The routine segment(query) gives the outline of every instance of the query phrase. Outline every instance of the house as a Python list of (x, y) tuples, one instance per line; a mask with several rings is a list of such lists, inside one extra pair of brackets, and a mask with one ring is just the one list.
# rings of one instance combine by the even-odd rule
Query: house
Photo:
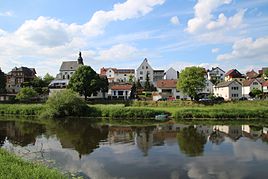
[(207, 70), (208, 80), (213, 81), (217, 81), (219, 82), (224, 81), (225, 73), (225, 71), (218, 67), (212, 67), (212, 68), (211, 70)]
[(164, 70), (154, 70), (149, 64), (147, 58), (145, 58), (140, 66), (137, 68), (136, 73), (136, 78), (138, 81), (139, 79), (142, 85), (146, 82), (147, 73), (148, 74), (150, 83), (155, 84), (156, 84), (157, 81), (160, 80), (164, 79), (164, 74), (165, 76)]
[(214, 95), (219, 96), (217, 97), (222, 97), (226, 100), (236, 100), (242, 97), (242, 85), (236, 80), (232, 80), (234, 81), (227, 81), (221, 82), (214, 87)]
[(108, 91), (108, 97), (109, 95), (111, 99), (122, 99), (126, 100), (129, 99), (131, 92), (132, 85), (130, 84), (112, 84)]
[(238, 70), (234, 69), (230, 70), (225, 74), (225, 81), (229, 81), (236, 80), (240, 82), (244, 81), (245, 78), (244, 77)]
[(253, 70), (249, 71), (246, 73), (246, 78), (249, 79), (253, 79), (258, 77), (260, 75), (258, 73)]
[(149, 64), (147, 58), (145, 58), (140, 66), (137, 68), (136, 73), (136, 79), (139, 80), (140, 80), (141, 84), (144, 84), (146, 81), (146, 75), (148, 74), (151, 84), (153, 81), (153, 69)]
[(62, 62), (59, 72), (56, 77), (49, 85), (50, 93), (52, 92), (59, 91), (66, 88), (68, 85), (69, 81), (71, 77), (80, 66), (84, 64), (81, 52), (79, 52), (79, 56), (77, 60), (78, 61), (66, 61)]
[(133, 69), (125, 69), (109, 68), (104, 68), (104, 67), (100, 69), (100, 75), (104, 75), (107, 76), (108, 80), (109, 83), (116, 82), (125, 82), (135, 81), (135, 70)]
[(23, 83), (32, 81), (36, 76), (36, 72), (34, 68), (22, 67), (18, 68), (16, 67), (12, 69), (12, 71), (7, 74), (6, 89), (8, 94), (9, 93), (14, 93), (12, 94), (18, 93)]
[(179, 76), (179, 72), (174, 69), (172, 67), (168, 69), (165, 73), (165, 79), (168, 80), (177, 80)]
[(250, 97), (249, 93), (254, 89), (258, 89), (262, 91), (262, 83), (257, 79), (246, 79), (246, 80), (242, 82), (242, 96), (245, 97), (249, 98)]
[[(175, 99), (188, 99), (189, 97), (176, 89), (177, 80), (158, 80), (156, 83), (157, 92), (160, 94), (158, 95), (162, 97), (160, 98)], [(154, 99), (157, 100), (157, 98)]]
[(262, 83), (263, 93), (268, 93), (268, 80)]
[(213, 93), (213, 88), (214, 84), (208, 79), (208, 75), (206, 73), (205, 76), (204, 76), (206, 80), (205, 81), (205, 85), (204, 89), (200, 90), (198, 93), (203, 95), (205, 97), (209, 96), (208, 95)]
[(154, 85), (158, 80), (163, 80), (164, 78), (164, 74), (165, 76), (164, 70), (153, 70), (153, 81)]

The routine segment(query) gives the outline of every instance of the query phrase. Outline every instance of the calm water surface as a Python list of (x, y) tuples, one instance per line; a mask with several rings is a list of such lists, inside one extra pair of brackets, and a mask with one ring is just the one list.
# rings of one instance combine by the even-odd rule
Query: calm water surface
[(170, 178), (174, 179), (179, 178), (268, 178), (268, 126), (240, 125), (195, 125), (173, 124), (162, 124), (146, 126), (99, 124), (78, 120), (58, 122), (52, 121), (45, 125), (24, 122), (6, 121), (0, 121), (0, 146), (25, 158), (31, 160), (43, 162), (50, 166), (56, 167), (63, 171), (75, 173), (86, 178)]

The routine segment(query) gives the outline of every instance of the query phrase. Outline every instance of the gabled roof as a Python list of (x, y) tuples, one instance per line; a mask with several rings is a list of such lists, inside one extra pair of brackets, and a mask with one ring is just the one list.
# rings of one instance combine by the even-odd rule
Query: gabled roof
[(214, 70), (218, 69), (224, 73), (225, 73), (225, 71), (218, 67), (216, 67), (214, 68), (213, 66), (211, 70), (208, 70), (208, 72), (214, 71)]
[(232, 78), (243, 78), (242, 74), (237, 70), (235, 69), (231, 69), (233, 70), (229, 70), (225, 75), (226, 76), (230, 76)]
[(102, 75), (106, 75), (106, 72), (110, 69), (114, 71), (114, 73), (125, 74), (129, 73), (133, 73), (134, 74), (135, 73), (135, 69), (124, 69), (110, 68), (104, 68), (104, 67), (100, 69), (100, 74)]
[(177, 80), (158, 80), (156, 84), (156, 87), (159, 88), (176, 88)]
[(126, 84), (124, 85), (115, 85), (111, 86), (111, 90), (131, 90), (132, 86), (133, 85)]
[(257, 78), (259, 74), (253, 70), (248, 72), (247, 71), (246, 75), (249, 79), (256, 78)]
[(261, 85), (261, 82), (259, 80), (255, 79), (246, 79), (248, 80), (244, 80), (242, 84), (244, 86), (249, 86), (255, 81), (259, 82)]
[(221, 82), (216, 85), (217, 88), (224, 87), (228, 87), (229, 86), (234, 82), (236, 82), (241, 85), (240, 83), (235, 80), (231, 81), (225, 81)]
[[(25, 75), (30, 76), (34, 76), (36, 73), (35, 68), (22, 67), (18, 68), (16, 67), (12, 69), (12, 72), (19, 71), (19, 72), (23, 72)], [(8, 75), (11, 75), (13, 73), (9, 72)]]
[(65, 61), (63, 62), (62, 63), (62, 64), (60, 68), (60, 71), (74, 71), (78, 69), (79, 65), (77, 61)]

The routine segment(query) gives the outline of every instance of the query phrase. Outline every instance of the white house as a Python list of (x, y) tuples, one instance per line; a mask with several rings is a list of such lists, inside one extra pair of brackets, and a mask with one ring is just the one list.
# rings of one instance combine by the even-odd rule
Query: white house
[(161, 97), (171, 99), (189, 99), (189, 97), (176, 89), (177, 80), (158, 80), (156, 84), (156, 87), (158, 92)]
[(242, 89), (242, 93), (243, 97), (245, 97), (249, 98), (250, 97), (249, 94), (253, 89), (258, 89), (262, 91), (262, 86), (261, 82), (257, 79), (246, 79), (248, 80), (243, 81), (242, 85), (243, 85)]
[(268, 93), (268, 80), (262, 83), (263, 93)]
[(213, 66), (211, 70), (207, 70), (208, 80), (224, 81), (225, 75), (225, 71), (218, 67), (213, 68)]
[(205, 95), (206, 96), (213, 93), (214, 91), (213, 90), (214, 84), (209, 80), (207, 75), (205, 75), (205, 80), (206, 78), (205, 84), (205, 88), (200, 91), (199, 90), (199, 95), (200, 93)]
[(147, 73), (148, 75), (150, 80), (150, 84), (151, 83), (155, 85), (158, 80), (160, 80), (164, 79), (164, 74), (165, 76), (164, 70), (154, 70), (149, 64), (147, 58), (145, 58), (140, 66), (137, 68), (136, 73), (136, 79), (139, 80), (140, 80), (141, 84), (144, 84), (146, 81)]
[(236, 100), (242, 97), (242, 86), (238, 81), (234, 80), (232, 81), (227, 81), (221, 82), (214, 87), (214, 95), (219, 96), (217, 97), (222, 97), (226, 100)]
[(114, 82), (126, 82), (135, 81), (135, 70), (133, 69), (125, 69), (109, 68), (104, 68), (104, 67), (100, 69), (100, 74), (103, 75), (107, 76), (108, 80), (109, 83)]
[(168, 69), (165, 73), (165, 79), (168, 80), (177, 80), (178, 78), (178, 76), (179, 72), (174, 69), (172, 67)]
[(137, 80), (140, 80), (141, 83), (145, 83), (146, 81), (146, 76), (148, 73), (149, 77), (151, 84), (153, 81), (153, 75), (154, 71), (153, 69), (149, 64), (147, 58), (145, 58), (140, 66), (137, 68), (136, 73)]
[(112, 85), (109, 89), (108, 92), (108, 96), (112, 97), (110, 98), (113, 99), (125, 99), (123, 100), (129, 99), (131, 91), (132, 85), (128, 84), (114, 84), (116, 85)]

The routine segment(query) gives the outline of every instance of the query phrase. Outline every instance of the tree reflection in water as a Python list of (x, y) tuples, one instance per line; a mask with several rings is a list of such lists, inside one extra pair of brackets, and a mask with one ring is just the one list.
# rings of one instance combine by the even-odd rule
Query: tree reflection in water
[(190, 126), (186, 128), (184, 128), (179, 132), (177, 134), (178, 145), (179, 145), (181, 152), (182, 152), (187, 155), (192, 157), (193, 156), (198, 156), (202, 155), (204, 150), (204, 146), (206, 143), (206, 139), (204, 135), (199, 133), (198, 132), (196, 128), (193, 127), (195, 126)]

